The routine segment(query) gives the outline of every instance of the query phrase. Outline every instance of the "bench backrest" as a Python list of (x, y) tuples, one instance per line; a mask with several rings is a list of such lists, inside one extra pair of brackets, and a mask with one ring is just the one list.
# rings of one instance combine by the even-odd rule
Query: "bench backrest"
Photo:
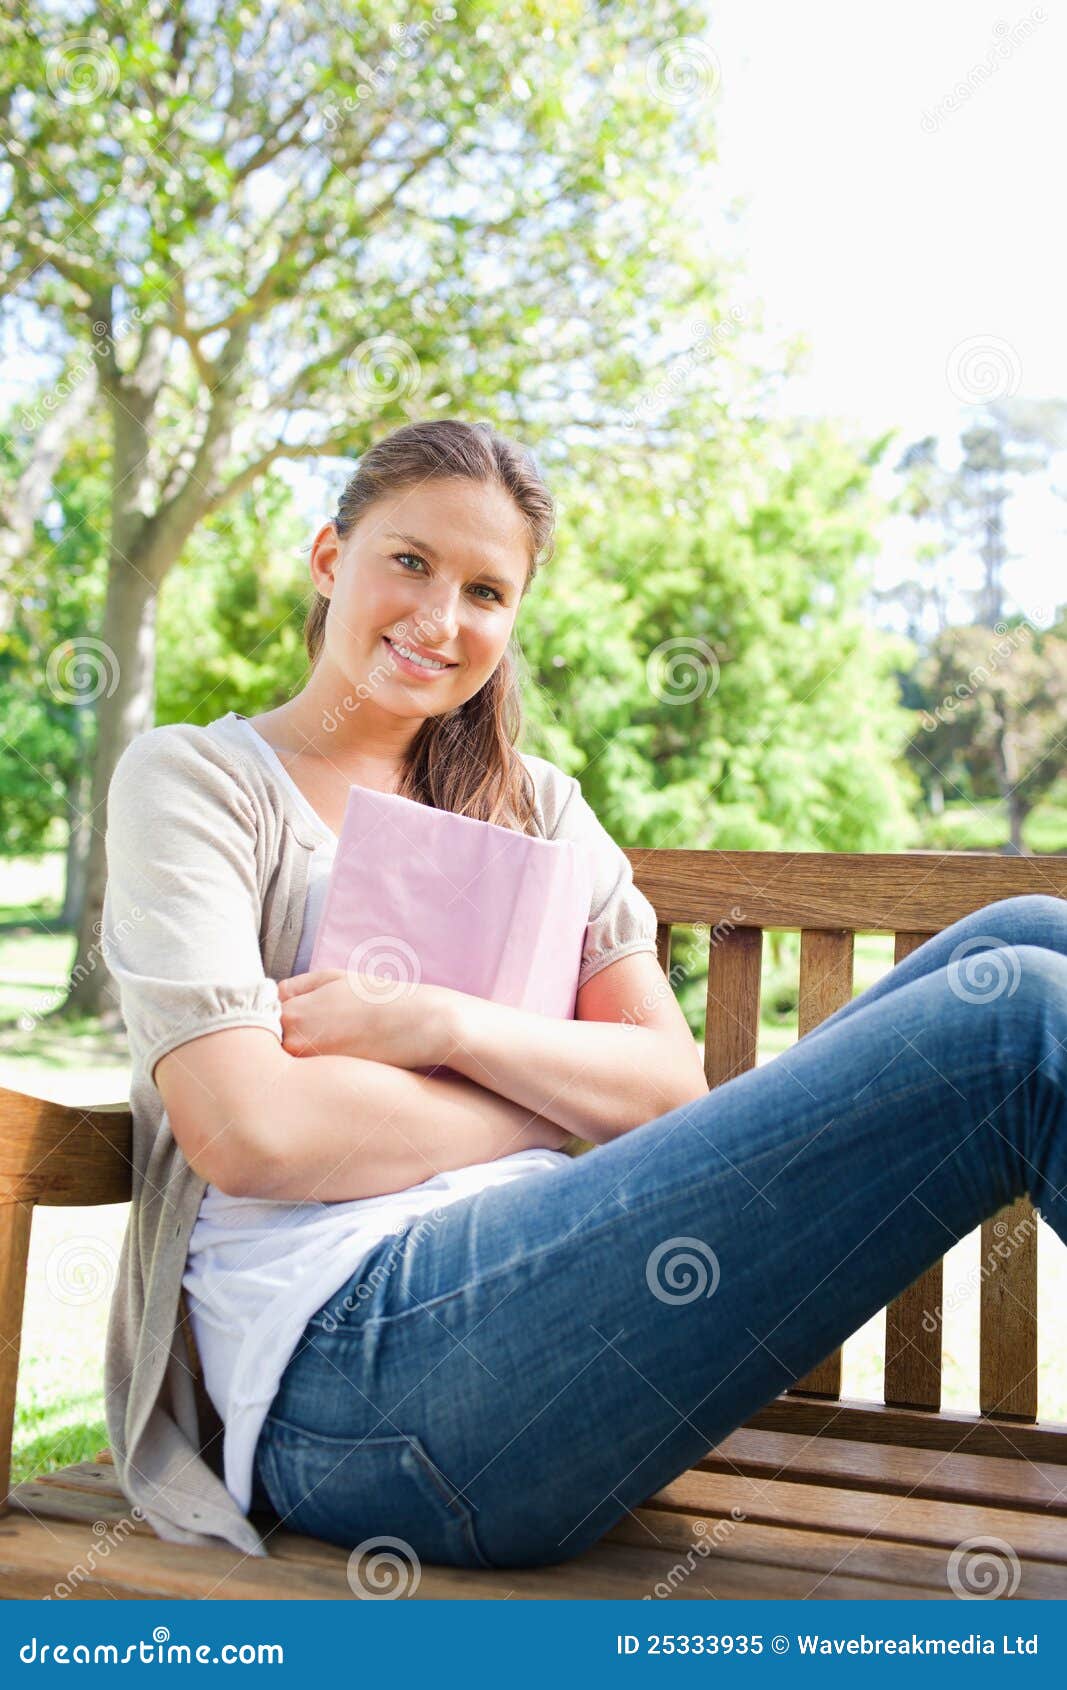
[[(979, 907), (1003, 898), (1037, 892), (1067, 897), (1067, 856), (1034, 859), (987, 853), (802, 853), (630, 849), (636, 882), (657, 909), (659, 961), (670, 980), (671, 926), (705, 927), (710, 935), (704, 1070), (711, 1088), (755, 1065), (759, 1024), (762, 936), (765, 929), (800, 930), (799, 1033), (804, 1034), (852, 997), (853, 936), (858, 932), (892, 932), (898, 962), (924, 939)], [(0, 1089), (0, 1479), (8, 1476), (32, 1209), (36, 1204), (85, 1206), (131, 1200), (132, 1119), (126, 1106), (80, 1109)], [(1037, 1416), (1036, 1228), (1030, 1202), (1023, 1198), (983, 1224), (982, 1259), (1010, 1234), (1011, 1252), (981, 1286), (979, 1405), (984, 1415), (1031, 1423)], [(888, 1310), (885, 1373), (885, 1403), (936, 1412), (941, 1401), (941, 1325), (923, 1316), (943, 1306), (940, 1262), (900, 1295)], [(842, 1360), (837, 1351), (793, 1387), (794, 1391), (839, 1398)]]
[[(705, 1071), (712, 1088), (755, 1066), (759, 1029), (763, 930), (800, 930), (798, 1032), (801, 1037), (853, 997), (853, 938), (858, 931), (894, 934), (894, 964), (942, 928), (996, 900), (1037, 892), (1067, 898), (1067, 856), (1034, 858), (987, 852), (819, 853), (629, 849), (637, 884), (658, 911), (658, 960), (671, 982), (671, 927), (693, 926), (709, 932)], [(1037, 1221), (1025, 1197), (982, 1223), (981, 1260), (996, 1260), (997, 1272), (981, 1278), (978, 1401), (982, 1414), (1032, 1422), (1037, 1418)], [(941, 1408), (943, 1263), (937, 1262), (887, 1308), (884, 1396), (886, 1404), (933, 1411)], [(839, 1349), (792, 1387), (793, 1391), (840, 1398), (841, 1354)]]

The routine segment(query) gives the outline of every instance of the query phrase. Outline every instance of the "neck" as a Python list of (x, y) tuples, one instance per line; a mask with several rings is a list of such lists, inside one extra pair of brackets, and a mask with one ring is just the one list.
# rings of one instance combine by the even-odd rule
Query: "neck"
[(277, 725), (293, 736), (291, 750), (350, 766), (356, 764), (399, 772), (425, 716), (401, 717), (378, 706), (373, 699), (357, 697), (355, 687), (322, 656), (302, 691), (286, 705), (272, 713)]

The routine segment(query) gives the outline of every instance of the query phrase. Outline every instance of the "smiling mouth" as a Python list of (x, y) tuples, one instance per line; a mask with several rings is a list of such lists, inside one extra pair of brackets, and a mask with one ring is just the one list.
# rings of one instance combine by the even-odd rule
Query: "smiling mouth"
[(382, 636), (383, 642), (392, 655), (394, 662), (409, 674), (428, 677), (440, 675), (459, 665), (454, 662), (443, 662), (443, 668), (419, 663), (404, 656), (387, 636)]

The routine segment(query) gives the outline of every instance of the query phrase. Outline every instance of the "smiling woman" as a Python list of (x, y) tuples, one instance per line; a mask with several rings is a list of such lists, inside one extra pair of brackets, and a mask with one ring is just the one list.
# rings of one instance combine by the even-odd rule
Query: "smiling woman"
[[(266, 1553), (248, 1513), (349, 1547), (380, 1534), (426, 1560), (471, 1566), (530, 1566), (570, 1559), (817, 1363), (978, 1223), (1025, 1190), (1067, 1239), (1067, 903), (1038, 895), (993, 904), (946, 928), (773, 1061), (709, 1090), (656, 949), (657, 915), (573, 776), (516, 745), (520, 722), (509, 644), (521, 600), (551, 535), (552, 502), (529, 455), (481, 426), (442, 421), (400, 430), (368, 452), (311, 551), (310, 677), (299, 695), (264, 717), (164, 726), (137, 737), (119, 761), (109, 794), (103, 935), (131, 1041), (134, 1197), (109, 1331), (105, 1378), (108, 1430), (120, 1483), (160, 1535)], [(448, 988), (349, 1009), (348, 979), (305, 980), (344, 799), (362, 781), (474, 819), (579, 844), (594, 866), (573, 1018), (541, 1016)], [(178, 1311), (184, 1287), (208, 1393), (223, 1429), (221, 1464), (194, 1402)], [(959, 989), (959, 955), (1002, 947), (1013, 989), (977, 1000)], [(521, 893), (507, 910), (480, 907), (477, 884), (453, 888), (440, 862), (442, 894), (468, 897), (473, 921), (522, 921)], [(409, 674), (396, 644), (448, 666)], [(587, 1155), (561, 1153), (578, 1136), (594, 1145)]]
[(520, 605), (540, 564), (552, 553), (555, 505), (531, 455), (484, 425), (443, 421), (404, 427), (369, 449), (343, 491), (335, 518), (319, 527), (311, 548), (310, 569), (316, 591), (304, 635), (313, 670), (299, 696), (252, 723), (288, 760), (294, 779), (358, 781), (454, 812), (534, 831), (532, 790), (514, 748), (521, 734), (521, 703), (510, 642)]

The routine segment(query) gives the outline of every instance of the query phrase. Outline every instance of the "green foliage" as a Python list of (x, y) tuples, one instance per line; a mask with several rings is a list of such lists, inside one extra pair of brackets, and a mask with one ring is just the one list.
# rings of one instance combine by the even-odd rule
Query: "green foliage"
[(575, 773), (604, 822), (624, 843), (731, 849), (887, 850), (907, 846), (914, 830), (908, 809), (918, 787), (899, 763), (912, 719), (899, 705), (894, 670), (911, 655), (908, 643), (872, 631), (857, 609), (864, 578), (859, 562), (871, 547), (878, 513), (868, 491), (869, 467), (826, 427), (781, 440), (753, 429), (746, 475), (753, 494), (739, 510), (743, 492), (725, 471), (715, 500), (693, 495), (690, 482), (628, 485), (625, 509), (578, 498), (561, 526), (559, 553), (537, 580), (520, 618), (521, 645), (535, 687), (528, 696), (529, 743)]
[[(106, 505), (107, 461), (98, 435), (74, 439), (54, 482), (52, 502), (37, 518), (32, 558), (10, 585), (10, 621), (0, 636), (0, 852), (29, 853), (46, 848), (57, 815), (66, 823), (79, 799), (81, 782), (96, 742), (92, 705), (82, 702), (78, 665), (95, 670), (99, 654), (87, 646), (74, 655), (87, 630), (100, 625), (106, 577), (103, 541), (98, 526), (98, 514)], [(9, 475), (18, 462), (18, 450), (10, 434), (0, 435), (0, 454)]]
[(156, 720), (207, 723), (232, 709), (250, 716), (276, 706), (297, 691), (305, 679), (307, 663), (302, 633), (307, 604), (314, 595), (307, 567), (308, 524), (300, 519), (290, 488), (276, 476), (265, 480), (254, 497), (250, 492), (202, 525), (189, 542), (181, 567), (171, 573), (162, 592), (158, 623)]
[(1067, 626), (1041, 631), (1021, 616), (989, 628), (976, 625), (946, 629), (933, 645), (916, 676), (928, 704), (920, 713), (910, 750), (913, 759), (934, 765), (950, 786), (978, 797), (1008, 797), (1022, 817), (1055, 785), (1067, 769), (1062, 727), (1067, 717)]

